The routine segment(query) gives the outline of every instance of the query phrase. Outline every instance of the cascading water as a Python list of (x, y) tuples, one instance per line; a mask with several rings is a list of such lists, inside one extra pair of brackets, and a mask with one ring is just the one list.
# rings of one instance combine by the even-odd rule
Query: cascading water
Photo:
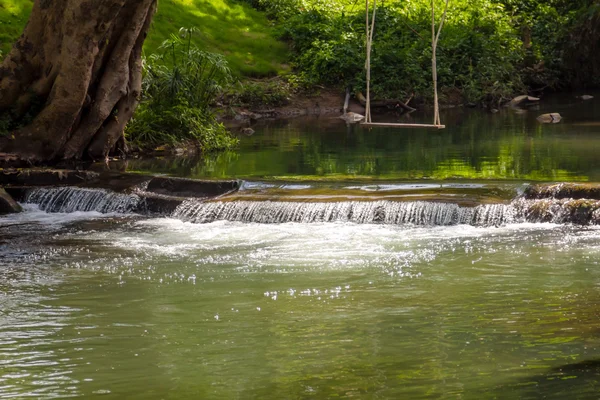
[(57, 188), (40, 188), (32, 189), (26, 194), (25, 203), (37, 204), (41, 210), (54, 213), (67, 213), (79, 211), (85, 212), (94, 211), (102, 213), (131, 213), (137, 208), (140, 201), (140, 197), (133, 194), (124, 194), (102, 189), (96, 189), (69, 187), (61, 187)]
[[(445, 202), (419, 201), (393, 201), (389, 200), (321, 202), (236, 200), (232, 201), (204, 201), (196, 199), (180, 199), (181, 203), (170, 216), (179, 219), (196, 223), (208, 223), (220, 220), (259, 223), (283, 223), (350, 222), (360, 224), (373, 224), (439, 226), (460, 225), (487, 226), (497, 226), (509, 223), (538, 222), (588, 224), (600, 224), (600, 201), (591, 199), (531, 198), (520, 196), (508, 204), (483, 204), (471, 207)], [(41, 210), (57, 213), (67, 213), (79, 211), (94, 211), (104, 213), (122, 213), (143, 212), (144, 191), (137, 189), (139, 195), (119, 193), (108, 190), (70, 187), (32, 189), (26, 194), (25, 202), (37, 204)]]
[(173, 217), (198, 223), (205, 223), (221, 220), (262, 223), (279, 223), (292, 222), (303, 223), (326, 222), (350, 222), (362, 224), (375, 223), (385, 224), (442, 225), (450, 225), (465, 224), (481, 226), (490, 226), (513, 222), (517, 222), (514, 208), (510, 205), (497, 204), (472, 207), (461, 207), (455, 204), (427, 202), (392, 202), (388, 201), (358, 202), (314, 203), (257, 201), (213, 202), (201, 202), (189, 200), (181, 204), (174, 213)]

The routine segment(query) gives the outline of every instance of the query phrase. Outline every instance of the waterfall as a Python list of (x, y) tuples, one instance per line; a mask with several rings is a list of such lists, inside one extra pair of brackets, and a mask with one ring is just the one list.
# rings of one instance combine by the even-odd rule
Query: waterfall
[(41, 210), (54, 213), (67, 213), (79, 211), (95, 211), (103, 213), (131, 213), (136, 209), (140, 201), (139, 196), (135, 195), (118, 193), (102, 189), (94, 189), (71, 187), (57, 187), (55, 188), (38, 188), (29, 190), (25, 198), (26, 203), (37, 204)]
[(493, 226), (517, 221), (516, 212), (511, 205), (496, 204), (473, 207), (461, 207), (455, 204), (427, 202), (394, 202), (390, 201), (318, 203), (314, 202), (237, 201), (233, 202), (203, 202), (188, 200), (179, 205), (172, 217), (197, 223), (206, 223), (220, 220), (262, 223), (281, 223), (292, 222), (303, 223), (326, 222), (351, 222), (361, 224), (378, 223), (376, 224), (448, 225), (467, 224), (481, 226)]
[[(208, 223), (221, 220), (260, 223), (285, 223), (350, 222), (360, 224), (416, 225), (427, 226), (469, 225), (478, 226), (497, 226), (509, 223), (531, 222), (536, 223), (546, 223), (600, 224), (600, 201), (593, 199), (532, 198), (518, 197), (509, 204), (483, 204), (471, 207), (450, 203), (422, 201), (407, 202), (385, 200), (367, 201), (313, 202), (285, 201), (206, 201), (180, 198), (168, 199), (169, 205), (167, 209), (156, 213), (164, 215), (175, 209), (171, 216), (186, 221), (197, 223)], [(32, 188), (26, 194), (24, 202), (38, 204), (40, 209), (50, 212), (66, 213), (80, 211), (95, 211), (103, 213), (153, 213), (148, 207), (149, 198), (143, 190), (132, 194), (117, 193), (109, 190), (72, 187)]]

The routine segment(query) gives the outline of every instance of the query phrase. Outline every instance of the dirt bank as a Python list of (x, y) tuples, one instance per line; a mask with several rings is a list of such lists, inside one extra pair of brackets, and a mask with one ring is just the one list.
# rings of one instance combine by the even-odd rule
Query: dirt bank
[[(218, 110), (219, 118), (228, 128), (232, 129), (249, 127), (255, 122), (262, 119), (267, 119), (290, 118), (302, 116), (317, 115), (326, 115), (331, 116), (342, 115), (345, 96), (340, 90), (331, 89), (320, 89), (315, 95), (296, 94), (290, 95), (288, 99), (287, 104), (274, 107), (257, 106), (255, 107), (228, 107), (227, 110)], [(358, 113), (363, 114), (365, 109), (355, 98), (351, 98), (349, 105), (349, 110)]]

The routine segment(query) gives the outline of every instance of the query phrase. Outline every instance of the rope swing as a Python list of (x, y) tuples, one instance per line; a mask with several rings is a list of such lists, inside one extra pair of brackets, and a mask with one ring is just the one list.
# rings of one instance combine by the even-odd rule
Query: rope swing
[(431, 0), (432, 20), (431, 28), (432, 30), (432, 74), (434, 94), (434, 118), (433, 125), (423, 124), (372, 123), (370, 91), (371, 75), (371, 54), (377, 7), (377, 0), (373, 0), (373, 12), (370, 16), (370, 5), (369, 0), (366, 0), (366, 61), (365, 65), (366, 73), (366, 93), (365, 116), (365, 121), (362, 125), (377, 126), (423, 128), (432, 128), (443, 129), (446, 125), (442, 125), (439, 113), (439, 103), (437, 77), (437, 47), (440, 36), (447, 14), (449, 0), (445, 0), (445, 6), (439, 26), (436, 30), (435, 0)]

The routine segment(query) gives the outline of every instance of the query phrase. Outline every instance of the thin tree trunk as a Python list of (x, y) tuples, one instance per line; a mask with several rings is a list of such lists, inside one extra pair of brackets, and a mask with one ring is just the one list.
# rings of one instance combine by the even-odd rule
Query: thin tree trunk
[(76, 0), (36, 0), (28, 23), (24, 32), (0, 67), (0, 112), (18, 121), (26, 114), (34, 114), (30, 122), (0, 141), (0, 151), (15, 154), (21, 159), (33, 161), (53, 161), (62, 159), (105, 158), (118, 143), (124, 143), (123, 130), (137, 105), (141, 89), (141, 56), (142, 46), (156, 8), (156, 0), (104, 0), (100, 2)]
[(366, 86), (367, 86), (366, 90), (367, 94), (366, 99), (366, 103), (365, 122), (372, 123), (371, 114), (370, 86), (371, 74), (371, 52), (375, 21), (377, 3), (377, 0), (374, 0), (373, 7), (373, 11), (371, 24), (369, 24), (369, 2), (370, 1), (366, 0), (366, 30), (367, 42), (366, 49), (367, 53), (366, 58)]
[(369, 16), (369, 0), (366, 0), (366, 66), (366, 92), (365, 117), (365, 122), (370, 122), (370, 42), (369, 37), (370, 39)]
[(432, 16), (432, 73), (433, 77), (434, 99), (434, 125), (441, 125), (441, 121), (439, 113), (439, 109), (437, 67), (437, 46), (442, 29), (446, 18), (449, 1), (450, 0), (446, 0), (445, 7), (441, 21), (438, 29), (436, 34), (435, 17), (435, 0), (431, 0)]

